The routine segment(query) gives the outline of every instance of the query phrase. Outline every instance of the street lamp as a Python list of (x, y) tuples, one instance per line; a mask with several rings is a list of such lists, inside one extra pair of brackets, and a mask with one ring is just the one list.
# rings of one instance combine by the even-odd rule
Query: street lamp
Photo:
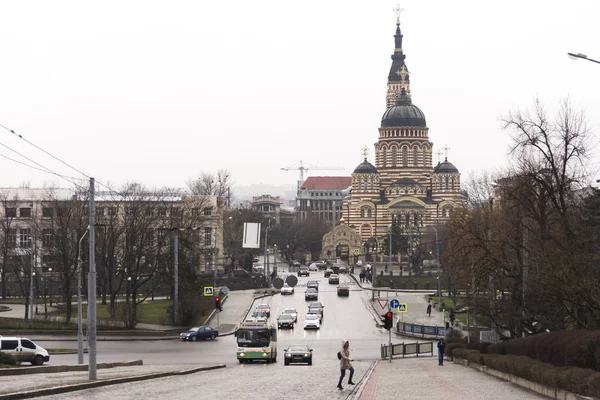
[[(34, 292), (33, 299), (35, 303), (35, 313), (37, 316), (38, 312), (38, 308), (37, 299), (38, 291), (36, 287), (37, 285), (37, 279), (36, 272), (33, 272), (34, 285), (33, 286)], [(33, 314), (32, 317), (33, 319)]]
[(52, 268), (50, 267), (48, 268), (50, 283), (50, 307), (54, 306), (53, 305), (53, 300), (52, 295), (53, 297), (52, 284), (52, 278), (51, 274), (52, 272)]
[(600, 61), (590, 58), (584, 54), (580, 53), (567, 53), (569, 58), (576, 60), (579, 59), (584, 59), (595, 63), (599, 63), (600, 65)]
[[(78, 318), (78, 331), (77, 335), (78, 341), (78, 364), (84, 364), (83, 351), (83, 338), (82, 315), (82, 296), (81, 292), (82, 286), (82, 279), (81, 274), (82, 264), (82, 260), (81, 253), (82, 255), (81, 245), (83, 240), (89, 231), (89, 225), (79, 240), (78, 247), (77, 275), (77, 296)], [(88, 297), (88, 303), (90, 300)]]
[(436, 252), (437, 274), (438, 297), (439, 301), (438, 302), (438, 311), (442, 311), (442, 303), (441, 286), (440, 273), (441, 265), (439, 257), (439, 248), (438, 233), (437, 229), (433, 226), (430, 227), (435, 231)]
[(389, 234), (389, 253), (388, 266), (388, 270), (391, 271), (392, 267), (392, 226), (391, 224), (388, 228)]

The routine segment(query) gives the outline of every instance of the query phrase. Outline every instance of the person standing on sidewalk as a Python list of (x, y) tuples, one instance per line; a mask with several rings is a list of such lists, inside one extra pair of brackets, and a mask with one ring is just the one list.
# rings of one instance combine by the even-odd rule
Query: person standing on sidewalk
[(427, 307), (427, 310), (426, 311), (429, 317), (431, 316), (432, 306), (432, 305), (430, 302)]
[(438, 365), (443, 366), (446, 344), (443, 338), (440, 338), (438, 344), (437, 343), (438, 353)]
[(350, 370), (349, 379), (348, 384), (353, 385), (355, 384), (352, 380), (354, 372), (354, 369), (351, 364), (349, 345), (349, 341), (345, 340), (342, 343), (342, 349), (340, 352), (341, 357), (340, 360), (340, 367), (341, 373), (337, 387), (339, 390), (343, 389), (342, 384), (345, 374), (346, 369)]

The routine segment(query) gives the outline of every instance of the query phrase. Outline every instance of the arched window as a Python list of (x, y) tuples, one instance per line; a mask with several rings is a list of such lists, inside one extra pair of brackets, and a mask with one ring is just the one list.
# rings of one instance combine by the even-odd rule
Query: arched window
[(449, 188), (449, 179), (447, 175), (445, 178), (445, 190), (448, 190)]
[(397, 148), (398, 147), (394, 146), (392, 148), (392, 167), (396, 167), (397, 163)]
[(363, 178), (363, 190), (367, 190), (367, 178)]
[(442, 217), (447, 217), (447, 211), (444, 207), (442, 210)]
[(451, 188), (454, 192), (455, 188), (455, 178), (453, 177), (451, 177)]
[(427, 151), (425, 147), (423, 147), (422, 152), (422, 164), (423, 166), (427, 166)]
[(360, 213), (360, 217), (363, 218), (365, 217), (365, 208), (361, 208)]
[(368, 208), (367, 211), (367, 215), (370, 219), (372, 216), (372, 212), (371, 208)]
[(387, 167), (387, 148), (385, 147), (383, 148), (382, 159), (382, 164), (384, 168)]
[(403, 167), (407, 167), (408, 165), (408, 148), (407, 146), (403, 146), (402, 149), (402, 163)]
[(414, 166), (418, 166), (418, 148), (419, 147), (415, 146), (413, 148), (413, 164)]
[(374, 186), (374, 179), (372, 176), (370, 179), (369, 185), (370, 190), (373, 190)]

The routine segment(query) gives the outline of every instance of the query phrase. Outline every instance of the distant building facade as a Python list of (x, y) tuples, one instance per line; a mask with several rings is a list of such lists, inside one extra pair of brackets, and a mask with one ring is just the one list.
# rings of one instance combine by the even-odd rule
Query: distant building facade
[(254, 196), (252, 201), (251, 206), (254, 210), (258, 211), (266, 218), (271, 218), (276, 220), (277, 224), (281, 223), (280, 222), (281, 212), (281, 206), (282, 202), (279, 196), (273, 196), (267, 194), (259, 196)]
[(296, 216), (297, 220), (301, 222), (313, 217), (326, 221), (334, 225), (339, 221), (343, 214), (342, 205), (343, 199), (352, 183), (352, 177), (318, 176), (307, 178), (300, 186), (297, 193)]

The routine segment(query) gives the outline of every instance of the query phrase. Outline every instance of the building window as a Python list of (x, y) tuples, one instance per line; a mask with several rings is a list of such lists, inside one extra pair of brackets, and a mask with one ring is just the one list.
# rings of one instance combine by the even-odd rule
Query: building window
[(448, 190), (449, 188), (449, 179), (446, 175), (445, 180), (445, 190)]
[(192, 208), (191, 211), (191, 215), (195, 217), (200, 215), (200, 210), (197, 208)]
[(31, 233), (31, 229), (20, 229), (19, 240), (19, 247), (22, 248), (31, 248), (32, 242)]
[(361, 208), (360, 213), (361, 218), (364, 218), (365, 216), (365, 208)]
[(145, 230), (145, 234), (144, 241), (145, 245), (149, 247), (152, 247), (154, 243), (154, 230), (150, 228), (146, 228)]
[(372, 212), (371, 208), (368, 208), (367, 211), (367, 217), (371, 218), (372, 216)]
[(42, 217), (46, 218), (50, 218), (53, 217), (53, 208), (43, 207), (42, 210)]
[(52, 229), (43, 229), (42, 234), (42, 246), (46, 248), (50, 248), (53, 247), (54, 242), (53, 240), (54, 238)]
[(442, 209), (442, 217), (446, 217), (447, 215), (447, 211), (444, 207), (444, 209)]
[(117, 208), (115, 207), (109, 207), (108, 210), (108, 216), (116, 216), (117, 214)]
[(407, 146), (403, 146), (402, 149), (402, 163), (403, 167), (407, 167), (408, 165), (408, 148)]
[(451, 177), (451, 190), (453, 190), (454, 192), (455, 188), (455, 181), (454, 177)]
[(363, 190), (367, 190), (367, 179), (365, 178), (363, 178)]
[(167, 211), (166, 208), (162, 207), (158, 209), (158, 216), (165, 217), (167, 215)]
[(385, 146), (383, 149), (382, 162), (382, 164), (384, 168), (387, 167), (387, 149)]
[(19, 210), (19, 214), (21, 218), (31, 218), (31, 208), (20, 208)]
[(16, 217), (16, 208), (5, 208), (5, 216), (8, 218), (12, 218)]
[(212, 207), (205, 207), (203, 211), (204, 216), (212, 216)]
[(164, 245), (166, 241), (169, 234), (169, 230), (167, 229), (161, 229), (159, 230), (158, 231), (158, 245), (160, 246)]
[(423, 166), (427, 166), (427, 152), (425, 146), (422, 151), (422, 164)]
[(418, 148), (419, 147), (415, 146), (413, 148), (413, 164), (414, 166), (418, 166)]
[(134, 214), (134, 208), (132, 207), (126, 207), (125, 210), (125, 215), (128, 216), (133, 216)]
[(97, 207), (96, 210), (96, 216), (102, 217), (103, 216), (104, 216), (105, 211), (104, 207)]
[(17, 239), (17, 230), (15, 229), (8, 229), (7, 238), (7, 244), (9, 248), (13, 248), (16, 247)]
[(207, 246), (208, 246), (212, 245), (212, 228), (210, 227), (205, 227), (204, 230), (204, 245)]
[(397, 150), (396, 146), (393, 146), (392, 149), (392, 158), (391, 163), (392, 161), (392, 167), (396, 167), (397, 163)]

